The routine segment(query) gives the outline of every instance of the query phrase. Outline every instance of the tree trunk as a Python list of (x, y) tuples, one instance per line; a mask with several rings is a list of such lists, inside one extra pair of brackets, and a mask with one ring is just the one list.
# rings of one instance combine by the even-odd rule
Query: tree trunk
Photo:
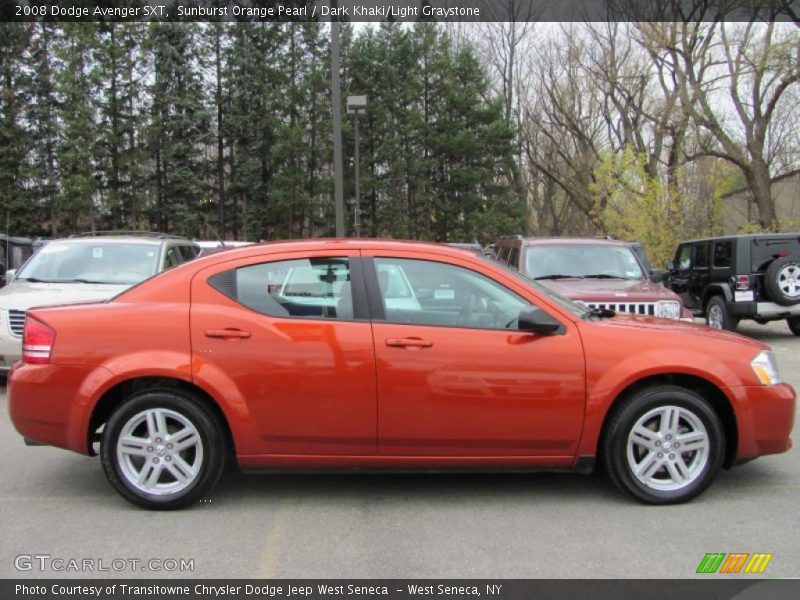
[(776, 231), (778, 224), (774, 201), (772, 197), (771, 180), (768, 166), (766, 162), (760, 159), (754, 159), (750, 168), (746, 170), (745, 176), (753, 195), (753, 201), (758, 210), (759, 225), (765, 230)]

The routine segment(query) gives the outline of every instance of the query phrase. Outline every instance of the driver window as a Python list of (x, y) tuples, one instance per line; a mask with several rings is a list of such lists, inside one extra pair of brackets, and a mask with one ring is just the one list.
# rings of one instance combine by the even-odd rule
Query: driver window
[(685, 246), (680, 249), (678, 260), (678, 270), (686, 270), (690, 269), (692, 265), (691, 254), (691, 246)]
[(522, 308), (530, 304), (523, 298), (487, 277), (465, 268), (432, 261), (392, 258), (375, 258), (375, 264), (381, 296), (387, 321), (408, 324), (493, 329), (516, 329), (517, 316)]

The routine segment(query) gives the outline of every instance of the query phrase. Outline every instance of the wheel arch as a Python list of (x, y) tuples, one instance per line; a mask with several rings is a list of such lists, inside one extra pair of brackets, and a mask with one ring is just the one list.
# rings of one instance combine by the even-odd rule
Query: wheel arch
[(163, 376), (137, 376), (116, 383), (101, 395), (92, 410), (87, 433), (87, 445), (89, 454), (96, 455), (93, 445), (101, 438), (98, 431), (107, 421), (114, 409), (132, 394), (152, 390), (168, 390), (182, 392), (199, 400), (202, 404), (221, 425), (226, 442), (226, 449), (235, 455), (235, 443), (229, 422), (221, 406), (212, 395), (202, 388), (188, 381), (176, 378)]
[(718, 295), (722, 296), (725, 301), (729, 302), (733, 300), (733, 295), (730, 288), (727, 284), (717, 283), (707, 286), (703, 293), (702, 300), (702, 305), (704, 313), (706, 312), (706, 308), (708, 303), (713, 296)]
[(697, 393), (708, 402), (719, 417), (725, 434), (725, 455), (723, 464), (726, 469), (732, 466), (736, 457), (738, 445), (738, 427), (735, 413), (732, 404), (727, 396), (717, 385), (706, 379), (694, 375), (682, 373), (663, 373), (645, 377), (628, 384), (615, 398), (604, 415), (601, 429), (595, 450), (595, 455), (599, 457), (601, 448), (606, 436), (608, 426), (614, 415), (618, 406), (634, 393), (651, 386), (664, 384), (680, 386)]

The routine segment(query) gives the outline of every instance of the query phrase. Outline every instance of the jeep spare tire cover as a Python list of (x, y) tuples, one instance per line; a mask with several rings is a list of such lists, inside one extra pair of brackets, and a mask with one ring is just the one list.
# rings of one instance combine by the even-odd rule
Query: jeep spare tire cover
[(764, 283), (767, 293), (772, 300), (778, 304), (786, 306), (794, 305), (800, 303), (800, 266), (797, 259), (790, 257), (781, 257), (772, 262), (766, 270)]

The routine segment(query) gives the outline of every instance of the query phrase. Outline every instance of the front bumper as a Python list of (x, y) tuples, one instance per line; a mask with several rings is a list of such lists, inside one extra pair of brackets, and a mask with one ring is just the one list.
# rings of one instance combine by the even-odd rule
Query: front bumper
[(0, 372), (8, 372), (14, 364), (20, 360), (21, 356), (22, 342), (21, 338), (13, 337), (8, 330), (5, 318), (0, 317)]
[(761, 455), (782, 453), (788, 451), (792, 446), (791, 433), (793, 428), (795, 415), (796, 393), (792, 386), (785, 383), (771, 386), (749, 386), (740, 388), (744, 401), (739, 405), (744, 409), (739, 415), (739, 446), (736, 458), (737, 462), (747, 460)]

